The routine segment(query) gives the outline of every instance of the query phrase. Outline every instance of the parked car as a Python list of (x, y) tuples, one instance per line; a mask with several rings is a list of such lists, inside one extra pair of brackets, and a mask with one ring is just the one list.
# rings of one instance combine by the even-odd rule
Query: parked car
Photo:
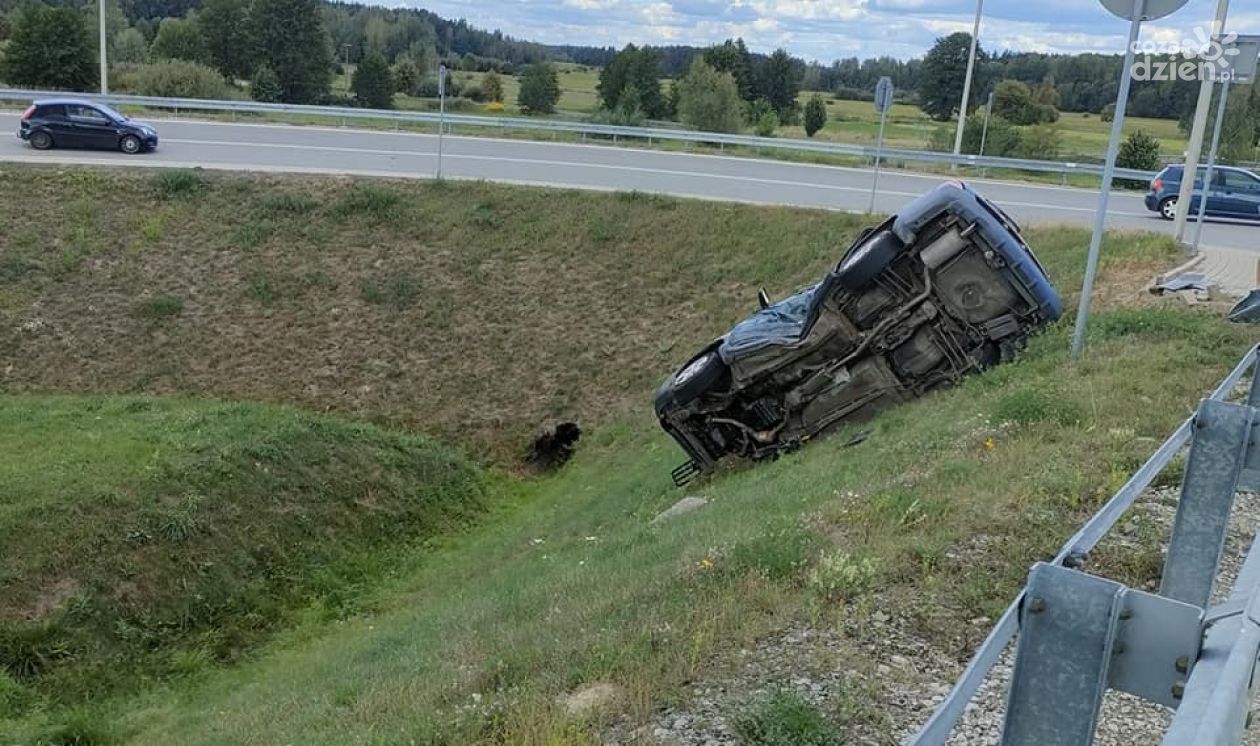
[[(1260, 219), (1260, 176), (1241, 168), (1216, 165), (1213, 170), (1212, 182), (1208, 191), (1205, 214), (1211, 216), (1250, 219)], [(1184, 171), (1183, 165), (1170, 165), (1158, 173), (1144, 199), (1147, 208), (1170, 220), (1174, 218)], [(1190, 215), (1196, 216), (1203, 194), (1203, 181), (1206, 175), (1206, 167), (1202, 166), (1198, 168), (1191, 200)]]
[(948, 181), (907, 205), (899, 214), (862, 233), (822, 281), (772, 305), (763, 289), (758, 296), (761, 309), (693, 356), (665, 381), (654, 398), (659, 423), (682, 447), (690, 459), (673, 472), (675, 483), (682, 484), (728, 455), (762, 459), (796, 447), (842, 423), (863, 420), (890, 406), (906, 401), (1014, 356), (1031, 333), (1062, 315), (1062, 302), (1014, 222), (1000, 208), (960, 181)]
[(106, 105), (80, 99), (50, 99), (35, 102), (23, 112), (17, 137), (28, 142), (36, 149), (42, 150), (54, 147), (110, 149), (132, 154), (155, 149), (158, 144), (158, 134), (152, 126), (129, 118)]

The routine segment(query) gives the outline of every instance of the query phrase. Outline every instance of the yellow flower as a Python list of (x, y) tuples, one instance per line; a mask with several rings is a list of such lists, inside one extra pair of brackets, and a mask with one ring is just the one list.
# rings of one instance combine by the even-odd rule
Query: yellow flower
[(996, 444), (994, 439), (991, 437), (984, 441), (984, 445), (986, 449), (990, 450), (994, 449)]
[(696, 564), (705, 569), (713, 568), (714, 563), (708, 558), (705, 558)]

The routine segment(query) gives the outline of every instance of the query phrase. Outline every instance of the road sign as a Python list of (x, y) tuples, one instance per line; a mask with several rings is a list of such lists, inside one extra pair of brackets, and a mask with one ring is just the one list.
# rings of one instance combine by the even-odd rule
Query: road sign
[[(1226, 74), (1230, 83), (1248, 85), (1255, 82), (1258, 64), (1260, 60), (1260, 35), (1250, 35), (1237, 35), (1233, 42), (1227, 44), (1221, 57), (1217, 62), (1224, 62), (1226, 67)], [(1237, 50), (1237, 54), (1233, 54), (1231, 50)], [(1213, 68), (1217, 65), (1208, 62)]]
[(1113, 14), (1126, 20), (1133, 20), (1148, 21), (1164, 17), (1178, 10), (1187, 4), (1188, 0), (1099, 0), (1104, 8)]
[(884, 76), (879, 79), (876, 87), (874, 100), (876, 111), (882, 114), (888, 110), (891, 106), (893, 101), (894, 87), (890, 77)]

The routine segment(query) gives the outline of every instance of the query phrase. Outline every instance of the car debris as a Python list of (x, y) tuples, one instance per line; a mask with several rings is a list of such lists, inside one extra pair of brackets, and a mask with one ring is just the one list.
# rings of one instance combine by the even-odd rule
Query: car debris
[(1244, 298), (1231, 308), (1227, 316), (1229, 321), (1237, 323), (1255, 323), (1260, 322), (1260, 289), (1254, 289)]
[(943, 182), (877, 227), (864, 231), (822, 281), (774, 304), (759, 292), (761, 309), (694, 355), (664, 382), (655, 396), (655, 410), (661, 425), (690, 457), (671, 475), (680, 486), (728, 456), (764, 459), (797, 447), (843, 423), (861, 421), (890, 406), (907, 401), (1014, 356), (1030, 334), (1061, 316), (1062, 302), (1014, 222), (1004, 211), (959, 180)]

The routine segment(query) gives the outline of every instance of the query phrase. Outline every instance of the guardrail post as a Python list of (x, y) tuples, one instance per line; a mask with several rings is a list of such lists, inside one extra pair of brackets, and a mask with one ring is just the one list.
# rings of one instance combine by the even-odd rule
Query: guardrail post
[(1201, 404), (1194, 421), (1195, 429), (1161, 582), (1160, 595), (1203, 607), (1208, 603), (1224, 544), (1225, 534), (1239, 476), (1251, 438), (1254, 408), (1244, 405), (1208, 400)]
[(1124, 588), (1121, 583), (1040, 562), (1032, 568), (1020, 616), (1020, 631), (1002, 734), (1003, 746), (1074, 746), (1091, 743), (1111, 661)]

